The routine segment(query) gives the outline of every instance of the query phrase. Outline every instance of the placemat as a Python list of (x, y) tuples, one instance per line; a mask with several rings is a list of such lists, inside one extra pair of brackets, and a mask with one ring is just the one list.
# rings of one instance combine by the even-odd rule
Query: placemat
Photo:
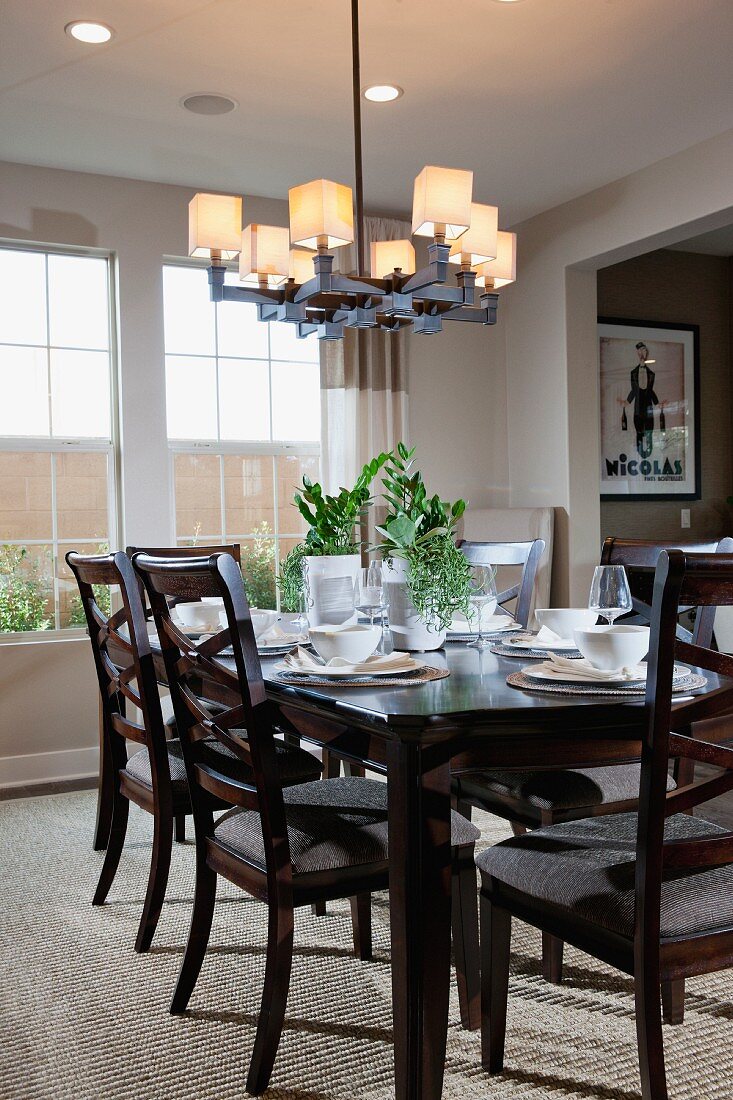
[[(465, 643), (476, 640), (477, 636), (476, 632), (468, 632), (464, 633), (452, 633), (446, 635), (446, 643)], [(483, 633), (483, 638), (492, 641), (501, 639), (503, 637), (515, 634), (521, 632), (521, 628), (517, 627), (516, 629), (488, 632)]]
[[(606, 687), (596, 684), (566, 684), (534, 681), (521, 672), (509, 674), (506, 681), (508, 685), (523, 690), (546, 694), (553, 694), (571, 696), (595, 696), (614, 697), (645, 696), (645, 685), (626, 687)], [(673, 693), (683, 693), (698, 690), (707, 685), (707, 677), (692, 673), (674, 682)]]
[(313, 675), (306, 675), (296, 672), (274, 672), (267, 678), (286, 684), (301, 686), (324, 686), (333, 688), (352, 687), (388, 687), (415, 686), (448, 677), (450, 673), (448, 669), (424, 666), (415, 672), (392, 676), (364, 676), (344, 678), (320, 677)]
[[(498, 644), (491, 647), (491, 652), (497, 655), (513, 658), (518, 658), (527, 657), (531, 659), (548, 659), (548, 650), (544, 649), (520, 649), (506, 645)], [(583, 658), (580, 651), (573, 649), (556, 651), (563, 657), (574, 660)]]

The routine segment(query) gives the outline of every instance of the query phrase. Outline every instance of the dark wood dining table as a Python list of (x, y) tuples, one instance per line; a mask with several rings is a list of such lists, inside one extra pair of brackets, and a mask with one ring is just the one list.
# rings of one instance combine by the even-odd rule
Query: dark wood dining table
[[(639, 760), (645, 713), (642, 700), (533, 694), (507, 685), (507, 674), (522, 667), (522, 662), (451, 642), (441, 651), (424, 655), (428, 664), (449, 668), (449, 677), (413, 687), (293, 686), (276, 679), (277, 658), (262, 661), (267, 693), (302, 738), (351, 760), (386, 771), (388, 788), (391, 946), (394, 1031), (395, 1091), (397, 1100), (437, 1100), (441, 1097), (447, 1036), (451, 940), (451, 855), (450, 836), (451, 774), (478, 768), (565, 768)], [(719, 685), (716, 677), (709, 675), (708, 690)]]

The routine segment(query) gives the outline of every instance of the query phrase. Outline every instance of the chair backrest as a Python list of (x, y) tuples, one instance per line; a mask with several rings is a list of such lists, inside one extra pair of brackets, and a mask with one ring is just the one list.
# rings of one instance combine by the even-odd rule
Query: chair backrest
[[(143, 553), (154, 557), (170, 559), (182, 559), (208, 557), (215, 553), (227, 553), (234, 557), (237, 564), (241, 566), (241, 549), (239, 543), (229, 544), (210, 544), (198, 546), (180, 546), (164, 548), (154, 547), (130, 546), (126, 547), (126, 553), (131, 560), (136, 553)], [(174, 599), (171, 606), (178, 602)]]
[[(125, 767), (127, 758), (125, 740), (131, 740), (147, 747), (150, 758), (154, 794), (165, 806), (172, 798), (168, 757), (158, 687), (139, 584), (128, 557), (121, 552), (102, 556), (85, 557), (71, 551), (65, 558), (76, 579), (87, 624), (98, 680), (102, 709), (103, 732), (115, 771)], [(108, 617), (101, 610), (94, 595), (94, 586), (107, 586), (117, 593), (121, 607)], [(125, 712), (128, 701), (138, 709), (142, 717), (142, 724), (132, 721)]]
[(541, 538), (524, 542), (478, 542), (459, 540), (458, 545), (470, 564), (497, 566), (522, 566), (521, 578), (518, 583), (498, 593), (497, 603), (502, 606), (516, 598), (514, 617), (525, 629), (529, 624), (529, 619), (538, 568), (546, 544)]
[[(652, 593), (655, 569), (660, 555), (665, 550), (678, 549), (691, 554), (733, 553), (733, 538), (726, 537), (718, 541), (703, 543), (661, 543), (645, 540), (637, 540), (609, 537), (604, 540), (600, 565), (623, 565), (627, 573), (633, 606), (633, 619), (624, 617), (627, 621), (650, 622)], [(712, 642), (716, 608), (697, 608), (693, 633), (678, 624), (677, 635), (682, 640), (693, 641), (705, 647), (709, 646)], [(692, 608), (684, 605), (678, 608), (678, 617)]]
[[(722, 866), (733, 862), (733, 832), (697, 839), (664, 841), (664, 821), (673, 814), (683, 813), (733, 788), (733, 749), (689, 735), (692, 725), (705, 719), (733, 716), (733, 657), (676, 637), (677, 615), (681, 603), (704, 608), (733, 605), (733, 554), (684, 554), (680, 549), (661, 552), (655, 571), (645, 706), (649, 723), (643, 740), (637, 847), (636, 882), (636, 932), (640, 946), (659, 943), (661, 880), (663, 871)], [(672, 708), (674, 663), (676, 659), (726, 678), (718, 687)], [(668, 761), (673, 758), (704, 762), (726, 770), (715, 778), (692, 782), (667, 793)], [(730, 722), (717, 726), (715, 737), (725, 741), (733, 738), (733, 717)]]
[[(258, 651), (239, 565), (228, 552), (187, 559), (165, 559), (137, 553), (132, 561), (136, 572), (143, 580), (153, 612), (161, 645), (189, 782), (197, 845), (204, 845), (214, 829), (213, 810), (221, 807), (221, 801), (260, 812), (267, 873), (274, 889), (276, 876), (279, 890), (287, 887), (292, 875), (280, 775), (276, 760), (275, 735), (276, 707), (266, 698)], [(170, 599), (189, 601), (206, 595), (223, 597), (228, 627), (197, 644), (178, 629), (170, 617)], [(216, 754), (206, 750), (212, 738), (247, 766), (241, 773), (253, 779), (235, 778), (217, 766)], [(206, 700), (218, 695), (226, 709), (208, 707)], [(231, 644), (232, 657), (221, 654)]]

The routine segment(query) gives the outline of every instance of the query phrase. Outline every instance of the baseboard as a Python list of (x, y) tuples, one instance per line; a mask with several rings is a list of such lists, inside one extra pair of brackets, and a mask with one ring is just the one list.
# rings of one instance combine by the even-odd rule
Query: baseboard
[(97, 746), (5, 757), (0, 757), (0, 789), (88, 778), (98, 775), (99, 757), (99, 750)]

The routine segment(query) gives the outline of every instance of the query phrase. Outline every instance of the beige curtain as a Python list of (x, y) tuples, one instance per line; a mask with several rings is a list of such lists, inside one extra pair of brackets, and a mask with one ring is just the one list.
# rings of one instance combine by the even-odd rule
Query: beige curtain
[[(408, 405), (406, 359), (404, 347), (405, 333), (348, 329), (344, 340), (322, 342), (321, 349), (321, 472), (324, 485), (330, 493), (344, 485), (351, 485), (366, 461), (383, 451), (390, 451), (399, 440), (408, 440)], [(372, 239), (400, 239), (410, 236), (410, 224), (396, 220), (367, 218), (365, 222), (366, 254)], [(355, 260), (340, 255), (341, 270), (354, 270), (345, 266)], [(370, 519), (370, 529), (379, 516), (377, 512)], [(350, 251), (342, 248), (338, 253)]]

